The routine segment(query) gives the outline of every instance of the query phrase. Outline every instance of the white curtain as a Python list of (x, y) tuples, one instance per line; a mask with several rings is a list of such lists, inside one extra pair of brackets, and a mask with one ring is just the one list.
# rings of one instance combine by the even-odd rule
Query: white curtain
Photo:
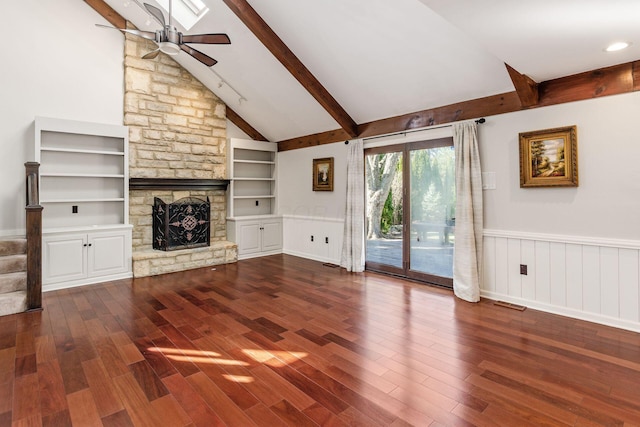
[(360, 272), (364, 271), (364, 219), (365, 212), (364, 175), (364, 161), (363, 140), (351, 140), (348, 149), (346, 207), (344, 227), (343, 243), (340, 266), (352, 272)]
[(480, 298), (480, 283), (482, 275), (483, 223), (483, 209), (481, 171), (477, 132), (477, 124), (473, 121), (453, 124), (453, 129), (456, 169), (456, 202), (455, 241), (453, 275), (453, 285), (455, 296), (470, 302), (478, 302)]

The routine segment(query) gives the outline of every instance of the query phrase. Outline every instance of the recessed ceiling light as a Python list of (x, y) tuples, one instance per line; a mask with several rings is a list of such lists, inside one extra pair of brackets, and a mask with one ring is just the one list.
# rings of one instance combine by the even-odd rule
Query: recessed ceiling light
[(606, 48), (605, 51), (609, 52), (613, 52), (621, 50), (627, 48), (631, 44), (627, 42), (615, 42), (617, 43), (613, 43)]

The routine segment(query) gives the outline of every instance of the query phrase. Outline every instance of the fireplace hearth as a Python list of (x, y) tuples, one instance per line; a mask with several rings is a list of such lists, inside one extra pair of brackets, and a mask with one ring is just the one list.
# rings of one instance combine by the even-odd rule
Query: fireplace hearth
[(210, 246), (210, 205), (209, 198), (204, 200), (193, 197), (187, 197), (168, 204), (155, 196), (153, 211), (153, 248), (157, 250), (168, 251), (206, 246)]

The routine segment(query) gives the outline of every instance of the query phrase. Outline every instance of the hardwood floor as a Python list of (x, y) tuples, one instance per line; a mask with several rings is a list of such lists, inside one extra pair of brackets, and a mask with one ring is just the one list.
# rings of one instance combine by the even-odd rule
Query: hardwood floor
[(44, 311), (0, 318), (0, 426), (223, 426), (341, 425), (382, 426), (478, 426), (640, 425), (640, 335), (526, 309), (522, 312), (494, 305), (490, 300), (473, 305), (453, 298), (451, 292), (372, 273), (352, 274), (301, 258), (279, 255), (157, 277), (128, 280), (47, 293), (43, 297)]

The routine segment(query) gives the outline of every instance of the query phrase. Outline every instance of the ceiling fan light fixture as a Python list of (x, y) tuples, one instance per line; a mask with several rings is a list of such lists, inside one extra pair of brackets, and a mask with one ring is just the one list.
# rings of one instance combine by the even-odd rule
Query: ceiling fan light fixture
[(170, 42), (161, 42), (160, 41), (159, 46), (160, 51), (168, 55), (174, 56), (178, 54), (179, 53), (181, 49), (180, 48), (177, 44)]
[(616, 42), (611, 44), (607, 47), (605, 49), (606, 52), (613, 52), (622, 50), (630, 46), (631, 43), (627, 42)]

